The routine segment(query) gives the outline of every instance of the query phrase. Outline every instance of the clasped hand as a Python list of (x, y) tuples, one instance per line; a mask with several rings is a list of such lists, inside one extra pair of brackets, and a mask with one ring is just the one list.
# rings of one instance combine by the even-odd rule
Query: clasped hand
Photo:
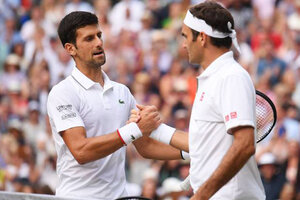
[(149, 136), (153, 130), (155, 130), (161, 123), (162, 122), (158, 111), (156, 107), (154, 106), (149, 106), (137, 105), (138, 110), (133, 109), (132, 111), (131, 109), (131, 115), (127, 123), (133, 122), (137, 123), (137, 124), (144, 136)]

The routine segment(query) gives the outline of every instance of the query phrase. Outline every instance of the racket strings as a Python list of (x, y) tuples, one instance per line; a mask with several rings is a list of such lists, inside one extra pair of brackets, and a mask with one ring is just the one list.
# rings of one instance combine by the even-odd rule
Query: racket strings
[(268, 133), (269, 133), (273, 127), (273, 125), (275, 122), (274, 113), (272, 108), (268, 102), (263, 98), (262, 97), (257, 95), (256, 102), (256, 113), (257, 131), (257, 140), (259, 140), (265, 136), (267, 132)]

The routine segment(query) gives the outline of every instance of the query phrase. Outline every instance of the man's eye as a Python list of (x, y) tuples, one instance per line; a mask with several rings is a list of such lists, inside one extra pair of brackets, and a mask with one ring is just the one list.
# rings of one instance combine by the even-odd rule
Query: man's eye
[(92, 41), (93, 39), (93, 37), (87, 37), (86, 41), (87, 40), (88, 41)]

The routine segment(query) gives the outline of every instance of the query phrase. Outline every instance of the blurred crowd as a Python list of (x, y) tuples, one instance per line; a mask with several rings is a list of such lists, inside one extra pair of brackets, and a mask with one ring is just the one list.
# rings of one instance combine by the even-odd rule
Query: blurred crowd
[[(186, 51), (182, 47), (181, 25), (188, 7), (202, 0), (17, 0), (0, 0), (0, 190), (31, 193), (54, 194), (57, 181), (55, 170), (56, 160), (56, 153), (47, 116), (46, 104), (48, 93), (53, 86), (70, 74), (74, 66), (74, 62), (61, 45), (56, 31), (59, 21), (68, 13), (78, 10), (93, 12), (99, 17), (107, 60), (103, 68), (112, 80), (122, 83), (128, 86), (139, 104), (154, 105), (159, 109), (164, 122), (181, 130), (188, 130), (191, 107), (197, 88), (196, 78), (201, 72), (201, 67), (189, 64)], [(235, 52), (237, 61), (249, 72), (257, 89), (268, 95), (275, 103), (278, 113), (278, 121), (272, 133), (257, 146), (256, 157), (268, 200), (279, 199), (285, 200), (300, 199), (300, 56), (300, 0), (218, 0), (222, 5), (230, 10), (235, 20), (235, 27), (242, 52), (240, 56)], [(189, 174), (189, 161), (158, 161), (142, 159), (133, 146), (129, 144), (126, 167), (128, 182), (128, 190), (131, 195), (140, 195), (154, 199), (164, 199), (185, 200), (191, 195), (191, 191), (181, 193), (177, 184)]]

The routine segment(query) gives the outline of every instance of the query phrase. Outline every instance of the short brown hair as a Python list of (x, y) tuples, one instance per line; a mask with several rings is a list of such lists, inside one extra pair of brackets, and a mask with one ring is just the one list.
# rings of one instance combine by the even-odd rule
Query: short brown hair
[[(220, 5), (220, 4), (214, 1), (205, 1), (205, 2), (195, 5), (188, 10), (192, 13), (191, 14), (198, 18), (203, 20), (215, 30), (225, 33), (230, 33), (232, 32), (228, 29), (227, 24), (229, 21), (232, 25), (232, 28), (234, 28), (234, 21), (232, 16), (228, 10)], [(230, 48), (232, 44), (232, 40), (230, 37), (222, 38), (218, 38), (210, 37), (213, 45), (219, 47), (225, 47), (229, 49)], [(199, 34), (200, 33), (192, 29), (193, 38), (194, 42)]]

